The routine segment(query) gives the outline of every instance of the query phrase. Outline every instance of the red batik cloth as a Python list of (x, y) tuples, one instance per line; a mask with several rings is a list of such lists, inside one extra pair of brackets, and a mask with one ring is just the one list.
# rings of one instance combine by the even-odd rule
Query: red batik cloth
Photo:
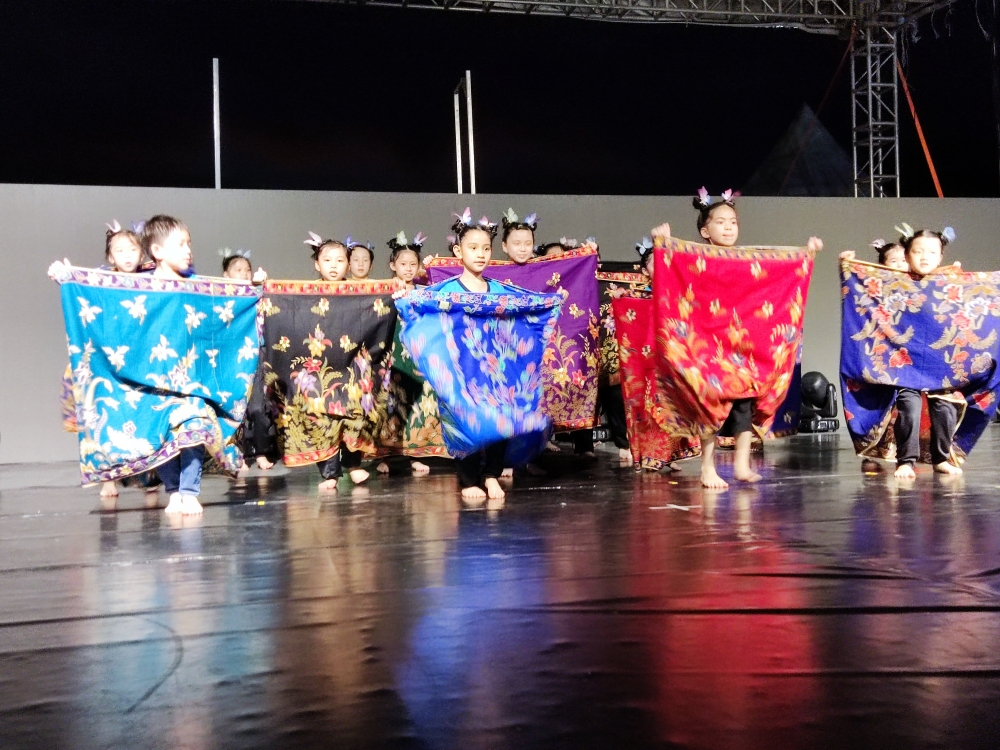
[(659, 426), (650, 416), (658, 397), (655, 374), (656, 368), (654, 340), (654, 300), (648, 295), (636, 294), (615, 299), (612, 304), (616, 335), (619, 343), (619, 370), (624, 402), (629, 443), (634, 461), (649, 469), (658, 470), (664, 468), (672, 461), (700, 455), (700, 442), (698, 438), (675, 438)]
[(802, 325), (815, 253), (800, 248), (778, 247), (725, 248), (672, 239), (659, 241), (655, 253), (654, 287), (656, 376), (657, 394), (652, 416), (659, 426), (675, 437), (690, 437), (720, 430), (735, 399), (757, 399), (753, 423), (761, 437), (771, 428), (775, 413), (787, 395), (802, 337)]

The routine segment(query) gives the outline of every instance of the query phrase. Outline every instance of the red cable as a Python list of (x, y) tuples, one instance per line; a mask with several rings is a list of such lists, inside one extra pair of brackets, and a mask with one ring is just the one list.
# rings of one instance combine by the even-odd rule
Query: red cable
[(897, 70), (916, 128), (917, 134), (921, 144), (938, 197), (943, 198), (944, 196), (938, 176), (916, 111), (914, 103), (902, 68), (897, 58)]

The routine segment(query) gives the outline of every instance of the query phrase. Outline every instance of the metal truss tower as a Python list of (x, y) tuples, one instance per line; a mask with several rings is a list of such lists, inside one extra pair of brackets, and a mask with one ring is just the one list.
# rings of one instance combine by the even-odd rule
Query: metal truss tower
[(664, 23), (765, 28), (796, 28), (810, 33), (837, 34), (854, 39), (851, 55), (852, 121), (855, 192), (856, 197), (896, 197), (900, 196), (897, 48), (900, 30), (920, 18), (952, 4), (957, 0), (319, 0), (342, 4), (549, 16), (619, 23)]

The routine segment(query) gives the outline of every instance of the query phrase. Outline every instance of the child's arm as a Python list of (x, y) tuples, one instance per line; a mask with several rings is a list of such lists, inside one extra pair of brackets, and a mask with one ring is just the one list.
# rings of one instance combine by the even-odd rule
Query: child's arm
[(823, 247), (823, 243), (821, 239), (813, 236), (808, 239), (807, 246), (808, 250), (812, 252), (818, 252), (822, 251)]
[(669, 223), (664, 223), (651, 230), (650, 235), (654, 239), (658, 238), (669, 239), (671, 238), (671, 232)]
[(840, 253), (839, 257), (841, 260), (845, 260), (850, 261), (855, 260), (856, 254), (854, 250), (845, 250)]

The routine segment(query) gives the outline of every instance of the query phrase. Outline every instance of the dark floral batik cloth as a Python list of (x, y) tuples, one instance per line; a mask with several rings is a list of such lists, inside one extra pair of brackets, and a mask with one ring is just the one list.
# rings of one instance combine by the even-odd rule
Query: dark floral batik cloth
[(959, 419), (952, 448), (960, 459), (969, 453), (997, 411), (1000, 376), (997, 365), (1000, 354), (1000, 272), (980, 273), (965, 272), (950, 266), (923, 277), (860, 261), (841, 261), (842, 297), (841, 381), (846, 422), (858, 454), (879, 457), (895, 456), (891, 422), (898, 388), (908, 388), (923, 392), (929, 398), (943, 398), (957, 404)]
[[(371, 455), (376, 453), (376, 440), (385, 417), (390, 355), (397, 314), (391, 295), (396, 286), (390, 281), (333, 281), (265, 281), (260, 307), (262, 329), (261, 374), (267, 404), (276, 416), (279, 439), (286, 466), (298, 466), (321, 462), (337, 454), (342, 444), (351, 450)], [(266, 415), (253, 415), (264, 420)]]
[(243, 461), (234, 437), (245, 412), (258, 357), (258, 332), (256, 322), (257, 289), (248, 284), (201, 277), (171, 281), (150, 276), (73, 268), (61, 288), (72, 376), (66, 401), (73, 403), (79, 440), (81, 473), (84, 484), (123, 479), (148, 471), (176, 457), (182, 449), (203, 444), (210, 458), (226, 473), (235, 473)]
[(543, 448), (551, 432), (551, 420), (543, 408), (542, 358), (555, 328), (563, 301), (562, 294), (541, 294), (491, 280), (486, 293), (470, 293), (457, 278), (414, 291), (396, 301), (401, 323), (401, 341), (437, 395), (444, 439), (450, 454), (458, 459), (502, 440), (509, 440), (505, 465), (514, 466), (528, 460)]
[[(485, 277), (539, 293), (560, 293), (565, 299), (556, 329), (543, 358), (543, 376), (545, 384), (544, 408), (558, 431), (593, 427), (596, 411), (599, 352), (599, 300), (596, 276), (598, 256), (596, 250), (590, 247), (581, 247), (558, 256), (534, 258), (521, 265), (508, 260), (493, 260), (483, 273)], [(462, 267), (458, 258), (434, 258), (427, 263), (432, 283), (462, 274)]]

